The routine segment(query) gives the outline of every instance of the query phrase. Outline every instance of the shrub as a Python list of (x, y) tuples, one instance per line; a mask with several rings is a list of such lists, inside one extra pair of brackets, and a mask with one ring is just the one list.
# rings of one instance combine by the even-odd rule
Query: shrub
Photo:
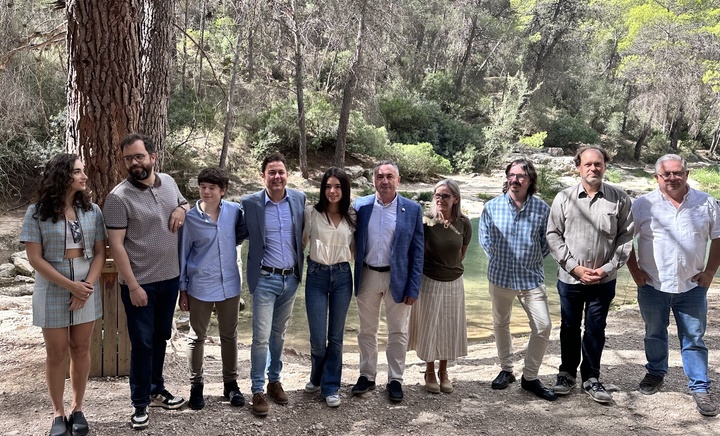
[(712, 166), (690, 171), (690, 177), (700, 184), (700, 189), (708, 193), (717, 199), (720, 198), (720, 168), (717, 166)]
[(543, 145), (547, 137), (547, 132), (543, 131), (534, 134), (530, 136), (520, 137), (518, 140), (519, 143), (528, 147), (535, 148), (541, 148)]
[(562, 189), (562, 185), (556, 175), (551, 170), (544, 166), (538, 168), (538, 176), (536, 186), (538, 191), (537, 195), (547, 203), (551, 204), (557, 194)]
[(547, 131), (547, 137), (545, 141), (545, 146), (567, 148), (571, 146), (583, 143), (590, 144), (598, 143), (599, 138), (599, 134), (583, 121), (568, 115), (564, 115), (550, 124)]
[(609, 182), (616, 183), (620, 183), (623, 179), (621, 172), (617, 169), (613, 168), (614, 169), (608, 169), (605, 173), (605, 177)]
[(449, 161), (435, 153), (431, 144), (427, 143), (409, 144), (401, 144), (397, 143), (391, 145), (389, 152), (391, 157), (397, 164), (403, 178), (412, 181), (426, 179), (433, 175), (440, 174), (447, 174), (452, 173), (452, 168)]

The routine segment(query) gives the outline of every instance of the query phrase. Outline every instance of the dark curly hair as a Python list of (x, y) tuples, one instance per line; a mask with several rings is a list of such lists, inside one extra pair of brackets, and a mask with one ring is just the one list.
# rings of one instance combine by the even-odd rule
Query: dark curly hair
[[(72, 174), (74, 167), (76, 161), (80, 159), (78, 155), (63, 153), (55, 156), (47, 163), (41, 177), (40, 185), (38, 191), (38, 200), (36, 204), (36, 211), (33, 218), (45, 221), (51, 218), (53, 223), (55, 223), (64, 216), (66, 195), (72, 182)], [(79, 191), (74, 194), (73, 205), (84, 211), (88, 211), (92, 210), (92, 204), (88, 195), (85, 191)]]
[(327, 211), (329, 206), (329, 201), (327, 197), (326, 188), (330, 177), (334, 177), (338, 179), (340, 183), (342, 196), (339, 202), (339, 211), (343, 219), (345, 219), (351, 228), (355, 228), (355, 221), (350, 213), (350, 204), (351, 190), (349, 177), (342, 169), (335, 167), (330, 167), (324, 174), (321, 183), (318, 202), (314, 207), (316, 211), (323, 213)]

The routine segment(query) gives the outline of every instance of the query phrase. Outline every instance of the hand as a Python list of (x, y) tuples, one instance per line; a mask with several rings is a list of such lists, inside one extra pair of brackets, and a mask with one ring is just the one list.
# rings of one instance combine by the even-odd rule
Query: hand
[(189, 301), (187, 294), (187, 292), (183, 290), (180, 291), (179, 300), (179, 306), (180, 310), (185, 312), (189, 311), (190, 306)]
[(602, 278), (608, 275), (602, 268), (594, 269), (588, 268), (581, 266), (577, 266), (572, 270), (572, 274), (574, 274), (583, 284), (587, 285), (591, 285), (598, 284)]
[(69, 301), (70, 305), (69, 310), (73, 311), (76, 310), (81, 309), (83, 308), (85, 304), (85, 300), (78, 298), (73, 295)]
[(88, 282), (82, 281), (74, 281), (68, 289), (71, 292), (72, 296), (80, 301), (87, 301), (94, 291), (94, 286)]
[(711, 284), (715, 274), (714, 274), (706, 270), (697, 274), (691, 278), (691, 281), (696, 283), (702, 287), (709, 288)]
[(403, 303), (407, 305), (413, 305), (416, 300), (415, 298), (409, 297), (407, 296), (403, 298)]
[(186, 210), (182, 207), (175, 208), (170, 217), (169, 224), (169, 230), (174, 233), (178, 231), (184, 223)]
[(650, 283), (650, 277), (644, 270), (640, 269), (639, 269), (635, 271), (636, 272), (631, 271), (631, 275), (634, 281), (638, 287), (641, 287), (645, 285)]
[(130, 296), (131, 302), (135, 307), (142, 307), (147, 306), (148, 300), (147, 294), (141, 285), (129, 292)]

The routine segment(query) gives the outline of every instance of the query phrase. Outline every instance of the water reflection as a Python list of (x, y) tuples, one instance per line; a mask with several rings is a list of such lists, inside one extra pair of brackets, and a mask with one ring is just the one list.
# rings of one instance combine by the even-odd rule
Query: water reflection
[[(492, 317), (487, 278), (487, 259), (477, 240), (478, 218), (471, 220), (473, 224), (473, 239), (468, 249), (464, 263), (465, 269), (465, 283), (468, 339), (470, 344), (492, 336)], [(285, 346), (309, 354), (309, 336), (304, 295), (304, 276), (299, 288), (289, 326), (287, 330)], [(545, 261), (545, 272), (551, 317), (555, 326), (559, 325), (560, 309), (556, 287), (557, 275), (557, 264), (549, 255)], [(622, 267), (618, 274), (615, 304), (624, 304), (636, 301), (636, 288), (626, 267)], [(357, 337), (359, 321), (354, 297), (348, 313), (345, 332), (344, 347), (346, 351), (357, 351)], [(251, 297), (245, 288), (242, 295), (246, 303), (246, 309), (241, 313), (238, 331), (238, 340), (245, 345), (250, 345), (252, 336)], [(513, 307), (511, 330), (513, 334), (529, 334), (530, 330), (523, 310), (517, 302)], [(383, 315), (378, 336), (380, 344), (384, 346), (387, 333)], [(210, 335), (217, 335), (216, 326), (211, 328)], [(247, 246), (243, 243), (243, 258), (246, 257)]]

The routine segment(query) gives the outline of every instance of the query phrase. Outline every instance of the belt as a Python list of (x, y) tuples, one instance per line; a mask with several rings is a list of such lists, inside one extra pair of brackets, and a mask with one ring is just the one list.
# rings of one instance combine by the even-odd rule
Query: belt
[(268, 272), (284, 275), (289, 275), (294, 274), (294, 273), (296, 269), (295, 267), (286, 269), (276, 268), (264, 266), (261, 266), (261, 269)]
[(367, 263), (363, 262), (363, 265), (369, 269), (374, 271), (381, 272), (389, 272), (390, 270), (390, 266), (375, 267), (375, 266), (368, 265)]

